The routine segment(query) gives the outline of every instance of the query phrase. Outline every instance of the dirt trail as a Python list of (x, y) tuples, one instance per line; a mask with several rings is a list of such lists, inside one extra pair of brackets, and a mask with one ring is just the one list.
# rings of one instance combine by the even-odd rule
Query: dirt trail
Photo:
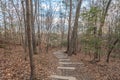
[(84, 69), (84, 64), (81, 62), (72, 62), (68, 57), (66, 53), (65, 55), (63, 51), (58, 51), (53, 53), (53, 54), (57, 57), (59, 65), (58, 65), (57, 69), (57, 73), (55, 75), (51, 75), (50, 78), (53, 80), (91, 80), (90, 76), (89, 76), (85, 73), (84, 73), (82, 69)]

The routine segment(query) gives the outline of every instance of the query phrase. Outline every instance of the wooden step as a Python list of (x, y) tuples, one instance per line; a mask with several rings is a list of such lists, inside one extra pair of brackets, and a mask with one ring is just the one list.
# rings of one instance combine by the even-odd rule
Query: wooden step
[(62, 61), (60, 62), (65, 61), (70, 61), (70, 59), (59, 59), (59, 61)]
[(84, 63), (74, 62), (59, 62), (59, 64), (67, 65), (72, 64), (79, 64), (80, 65)]
[(56, 68), (61, 69), (66, 70), (64, 69), (69, 70), (75, 70), (75, 67), (58, 67)]
[(60, 80), (58, 79), (63, 80), (78, 80), (74, 77), (68, 76), (62, 76), (56, 75), (52, 75), (49, 77), (53, 79), (57, 79)]

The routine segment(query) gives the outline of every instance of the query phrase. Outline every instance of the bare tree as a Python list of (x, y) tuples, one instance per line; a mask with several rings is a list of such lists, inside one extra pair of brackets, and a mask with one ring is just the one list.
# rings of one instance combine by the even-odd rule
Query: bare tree
[[(31, 0), (31, 4), (32, 8), (31, 6), (31, 11), (32, 15), (31, 13), (32, 21), (31, 19), (32, 27), (32, 33), (33, 45), (33, 50), (34, 54), (37, 54), (37, 47), (36, 43), (35, 30), (35, 25), (34, 25), (37, 11), (37, 0), (35, 0), (35, 9), (33, 9), (33, 0)], [(35, 11), (34, 12), (34, 10), (35, 10)], [(34, 13), (34, 14), (33, 15), (33, 13)]]
[(67, 51), (65, 52), (68, 52), (70, 47), (70, 39), (71, 33), (70, 35), (71, 31), (71, 23), (72, 11), (72, 0), (70, 0), (70, 6), (69, 19), (69, 25), (68, 30), (67, 43)]
[(80, 9), (82, 2), (82, 0), (79, 0), (78, 3), (76, 11), (76, 13), (74, 25), (71, 37), (70, 47), (68, 53), (68, 55), (76, 54), (77, 48), (77, 40), (78, 26), (78, 21), (79, 17)]
[(30, 80), (34, 80), (35, 79), (35, 75), (34, 70), (35, 72), (34, 68), (33, 55), (33, 46), (32, 41), (33, 43), (32, 38), (32, 19), (31, 14), (32, 16), (31, 11), (31, 6), (32, 8), (31, 4), (31, 0), (26, 0), (26, 22), (27, 30), (28, 44), (29, 52), (30, 64), (31, 72), (30, 76)]
[(27, 54), (26, 56), (27, 52), (27, 32), (26, 19), (25, 10), (24, 1), (23, 0), (21, 1), (23, 12), (23, 16), (24, 28), (25, 34), (24, 41), (24, 45), (25, 57), (25, 61), (27, 56)]

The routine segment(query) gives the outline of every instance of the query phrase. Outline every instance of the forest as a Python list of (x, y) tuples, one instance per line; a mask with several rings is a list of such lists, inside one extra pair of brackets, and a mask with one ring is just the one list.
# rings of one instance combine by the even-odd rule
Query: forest
[(120, 22), (120, 0), (0, 0), (0, 80), (120, 80)]

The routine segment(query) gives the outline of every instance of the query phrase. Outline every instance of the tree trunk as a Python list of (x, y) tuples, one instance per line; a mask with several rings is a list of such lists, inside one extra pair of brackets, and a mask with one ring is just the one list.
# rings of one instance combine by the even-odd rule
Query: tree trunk
[(105, 18), (106, 18), (109, 7), (112, 1), (113, 0), (109, 0), (105, 9), (105, 11), (103, 11), (101, 20), (100, 25), (99, 31), (98, 35), (101, 36), (102, 36), (102, 27), (103, 27), (105, 22)]
[(66, 52), (70, 51), (69, 50), (70, 44), (70, 37), (71, 33), (70, 35), (71, 29), (71, 22), (72, 10), (72, 0), (70, 0), (70, 7), (69, 20), (69, 25), (68, 30), (67, 43), (67, 51)]
[[(104, 25), (106, 16), (107, 16), (107, 13), (110, 5), (112, 1), (113, 0), (109, 0), (105, 9), (106, 10), (103, 10), (101, 19), (100, 24), (100, 26), (98, 32), (98, 38), (100, 42), (102, 38), (102, 29)], [(100, 61), (100, 54), (97, 52), (95, 56), (95, 59), (99, 61)], [(97, 45), (98, 49), (101, 50), (101, 45)]]
[(21, 1), (23, 12), (23, 16), (24, 20), (23, 18), (24, 22), (24, 29), (25, 33), (24, 42), (24, 49), (25, 55), (25, 59), (26, 61), (27, 53), (27, 27), (26, 29), (27, 25), (26, 27), (26, 21), (25, 10), (24, 5), (24, 1)]
[(33, 1), (31, 0), (31, 15), (32, 21), (31, 19), (32, 27), (32, 39), (33, 43), (32, 41), (33, 45), (33, 53), (36, 54), (37, 54), (37, 48), (36, 43), (35, 30), (35, 26), (34, 25), (36, 12), (36, 6), (35, 9), (35, 14), (33, 14)]
[(110, 45), (110, 49), (109, 47), (108, 52), (106, 62), (109, 62), (109, 58), (112, 51), (117, 43), (118, 43), (119, 39), (116, 39), (112, 45), (111, 47)]
[(78, 21), (79, 17), (80, 9), (82, 2), (82, 0), (79, 0), (76, 11), (76, 13), (74, 25), (71, 38), (71, 42), (69, 43), (71, 43), (69, 47), (69, 52), (68, 50), (69, 54), (68, 55), (76, 54), (77, 48), (77, 39), (78, 25)]
[[(41, 41), (40, 28), (40, 24), (41, 22), (39, 16), (37, 17), (36, 20), (38, 28), (38, 42), (39, 52), (42, 52), (41, 45)], [(40, 12), (39, 4), (40, 4), (39, 0), (38, 0), (37, 4), (38, 2), (37, 7), (37, 14), (39, 15)]]
[(26, 0), (26, 22), (27, 30), (28, 42), (29, 54), (30, 64), (31, 72), (30, 76), (30, 80), (34, 80), (35, 79), (35, 75), (34, 70), (35, 72), (34, 68), (35, 70), (34, 66), (33, 57), (33, 51), (32, 38), (32, 25), (31, 20), (32, 22), (31, 17), (31, 0)]

